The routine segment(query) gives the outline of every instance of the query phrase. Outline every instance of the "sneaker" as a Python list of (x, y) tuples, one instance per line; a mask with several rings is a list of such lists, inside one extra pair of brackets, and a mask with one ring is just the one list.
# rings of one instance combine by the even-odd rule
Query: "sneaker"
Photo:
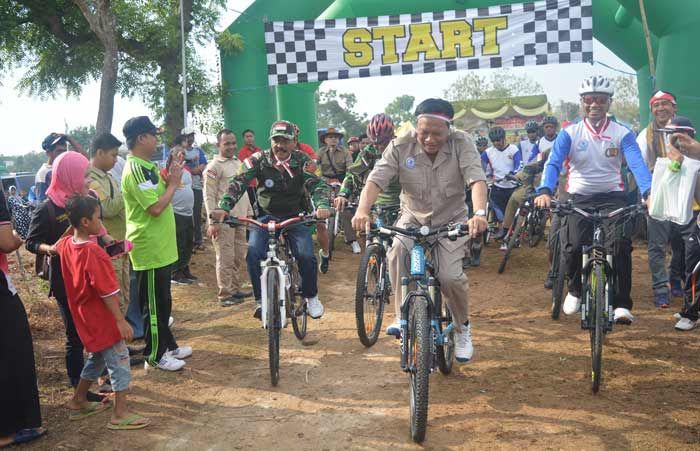
[(242, 300), (253, 295), (253, 291), (237, 291), (230, 297), (237, 299)]
[(679, 312), (675, 312), (677, 313), (674, 313), (673, 317), (676, 319), (681, 319), (682, 317), (681, 313)]
[(318, 319), (322, 317), (324, 313), (324, 307), (321, 302), (318, 298), (318, 296), (316, 296), (307, 299), (307, 311), (310, 317), (314, 319)]
[(493, 238), (496, 240), (502, 240), (506, 237), (507, 233), (507, 229), (503, 228), (500, 228), (493, 236)]
[(696, 322), (684, 317), (681, 317), (677, 323), (675, 325), (675, 329), (681, 331), (689, 331), (695, 328), (696, 324)]
[(180, 274), (173, 274), (171, 278), (171, 282), (178, 285), (189, 285), (193, 283), (193, 280), (186, 278), (184, 275)]
[(507, 244), (506, 242), (502, 242), (502, 243), (499, 248), (499, 250), (504, 251), (508, 250), (507, 249)]
[(168, 356), (180, 360), (184, 359), (192, 355), (192, 348), (189, 346), (181, 346), (176, 349), (171, 351), (167, 351), (166, 354)]
[(182, 369), (186, 365), (185, 361), (169, 357), (165, 353), (161, 358), (157, 365), (153, 366), (147, 362), (144, 363), (144, 369), (147, 371), (151, 369), (155, 368), (166, 371), (177, 371)]
[(326, 274), (328, 270), (330, 258), (328, 256), (324, 256), (322, 250), (319, 250), (319, 270), (322, 274)]
[(256, 300), (256, 305), (253, 316), (256, 319), (261, 320), (262, 312), (261, 303), (262, 305), (261, 300)]
[(654, 305), (658, 308), (669, 308), (670, 304), (668, 293), (667, 291), (660, 291), (654, 293)]
[(169, 328), (173, 326), (174, 322), (174, 318), (171, 316), (170, 315), (168, 322), (168, 326)]
[(186, 278), (193, 281), (197, 281), (199, 279), (191, 273), (189, 267), (184, 270), (183, 269), (182, 275)]
[(396, 319), (387, 327), (386, 332), (387, 335), (396, 336), (394, 337), (399, 338), (401, 334), (401, 329), (400, 324), (398, 319)]
[(351, 244), (351, 246), (353, 254), (360, 254), (361, 252), (361, 248), (358, 242), (356, 240), (349, 244)]
[(474, 352), (471, 336), (471, 324), (462, 327), (462, 331), (460, 332), (455, 331), (455, 356), (457, 361), (463, 363), (467, 362), (471, 360)]
[(553, 275), (551, 271), (549, 271), (545, 280), (544, 284), (544, 288), (547, 289), (552, 289), (553, 287), (554, 280)]
[(581, 298), (575, 296), (570, 293), (568, 293), (564, 301), (563, 306), (563, 312), (567, 315), (571, 315), (577, 313), (580, 309), (581, 302)]
[(630, 325), (635, 319), (629, 309), (625, 308), (616, 308), (614, 311), (614, 320), (616, 324)]
[(242, 298), (237, 298), (233, 296), (230, 296), (230, 297), (218, 300), (221, 307), (228, 307), (240, 304), (245, 300)]
[(684, 296), (684, 292), (682, 284), (680, 280), (672, 280), (671, 283), (671, 295), (674, 297), (682, 297)]

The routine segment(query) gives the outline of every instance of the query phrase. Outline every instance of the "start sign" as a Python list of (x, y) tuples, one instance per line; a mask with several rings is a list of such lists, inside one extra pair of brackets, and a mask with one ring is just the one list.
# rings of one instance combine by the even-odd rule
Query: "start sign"
[(325, 80), (490, 68), (582, 62), (592, 62), (592, 0), (544, 0), (517, 4), (429, 13), (311, 21), (271, 22), (265, 23), (265, 32), (269, 85), (323, 81)]

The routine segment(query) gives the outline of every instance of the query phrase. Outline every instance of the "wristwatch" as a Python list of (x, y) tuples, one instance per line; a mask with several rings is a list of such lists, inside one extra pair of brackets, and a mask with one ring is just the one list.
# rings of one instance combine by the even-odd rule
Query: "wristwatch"
[(474, 212), (474, 215), (477, 216), (486, 217), (486, 211), (483, 209), (479, 209)]

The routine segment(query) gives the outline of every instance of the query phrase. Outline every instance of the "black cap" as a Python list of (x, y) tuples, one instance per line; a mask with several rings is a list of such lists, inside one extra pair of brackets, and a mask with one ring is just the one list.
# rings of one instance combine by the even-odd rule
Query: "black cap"
[(679, 116), (675, 116), (671, 121), (667, 128), (675, 129), (679, 132), (685, 133), (694, 138), (696, 131), (691, 121), (687, 117)]
[(435, 98), (431, 98), (423, 101), (416, 108), (414, 115), (417, 117), (424, 114), (439, 116), (447, 121), (451, 121), (454, 116), (454, 109), (451, 104), (451, 103), (443, 99)]
[(138, 116), (127, 120), (123, 127), (123, 134), (128, 139), (137, 137), (142, 134), (153, 134), (155, 135), (163, 132), (153, 124), (147, 116)]
[(107, 150), (120, 147), (119, 146), (123, 143), (110, 133), (102, 133), (94, 138), (91, 144), (91, 150), (93, 153), (99, 150)]
[(46, 151), (52, 151), (54, 146), (59, 143), (66, 141), (66, 137), (64, 134), (56, 133), (50, 133), (42, 142), (42, 149)]

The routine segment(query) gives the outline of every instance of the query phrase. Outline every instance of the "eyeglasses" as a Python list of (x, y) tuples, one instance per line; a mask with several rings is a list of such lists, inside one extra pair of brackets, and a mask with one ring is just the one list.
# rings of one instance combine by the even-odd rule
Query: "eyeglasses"
[(605, 95), (583, 95), (582, 98), (583, 103), (587, 105), (592, 105), (594, 102), (599, 105), (603, 105), (607, 103), (609, 99), (609, 96)]

